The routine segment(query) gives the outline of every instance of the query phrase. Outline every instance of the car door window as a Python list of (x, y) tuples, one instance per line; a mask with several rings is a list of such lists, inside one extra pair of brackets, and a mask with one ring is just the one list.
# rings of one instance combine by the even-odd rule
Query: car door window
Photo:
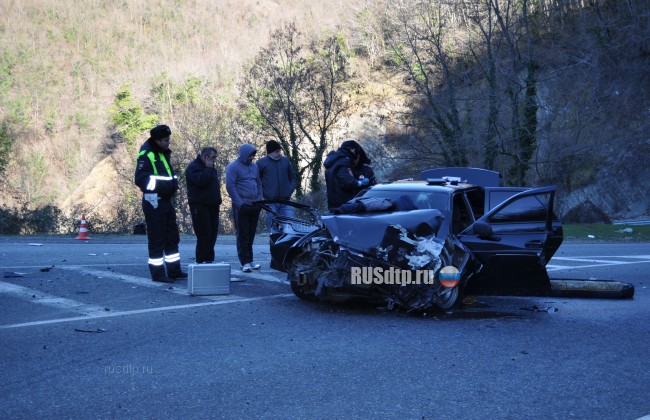
[(519, 187), (490, 187), (485, 189), (485, 196), (484, 211), (486, 212), (492, 210), (507, 199), (519, 193), (527, 190), (529, 188)]
[(536, 195), (522, 198), (513, 202), (496, 213), (489, 218), (489, 223), (502, 223), (525, 222), (545, 222), (547, 215), (547, 205), (542, 201), (547, 201), (547, 195), (538, 196)]

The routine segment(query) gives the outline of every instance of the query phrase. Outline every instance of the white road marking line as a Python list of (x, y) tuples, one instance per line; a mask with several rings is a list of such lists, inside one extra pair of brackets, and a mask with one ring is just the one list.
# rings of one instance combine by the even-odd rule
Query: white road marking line
[(573, 268), (573, 266), (569, 266), (557, 265), (547, 264), (548, 265), (546, 267), (547, 271), (552, 271), (568, 269)]
[(567, 257), (554, 257), (553, 259), (564, 261), (571, 261), (586, 262), (591, 263), (614, 264), (623, 264), (626, 263), (621, 261), (603, 260), (596, 259), (589, 257), (571, 258)]
[[(226, 294), (228, 295), (200, 295), (192, 296), (194, 298), (198, 298), (210, 300), (215, 301), (220, 301), (232, 299), (245, 299), (245, 297), (243, 296), (231, 294)], [(188, 296), (191, 296), (189, 293), (188, 294)]]
[(106, 312), (95, 314), (91, 316), (85, 316), (29, 322), (15, 324), (1, 325), (0, 329), (7, 329), (34, 326), (53, 324), (59, 323), (79, 321), (85, 321), (93, 319), (98, 319), (141, 314), (154, 312), (158, 312), (187, 309), (208, 306), (235, 303), (251, 302), (279, 298), (293, 297), (293, 294), (280, 294), (276, 295), (249, 298), (245, 298), (225, 300), (204, 302), (193, 304), (180, 305), (145, 309), (116, 312)]
[(70, 299), (65, 298), (52, 295), (30, 288), (0, 281), (0, 293), (16, 297), (31, 302), (61, 309), (75, 312), (82, 315), (93, 316), (102, 315), (106, 313), (105, 308), (96, 305), (88, 304)]
[[(640, 261), (612, 261), (605, 263), (583, 265), (569, 266), (561, 266), (550, 264), (547, 265), (547, 271), (556, 271), (572, 269), (581, 269), (586, 268), (605, 267), (623, 265), (637, 264), (642, 263), (650, 263), (650, 259), (646, 260), (645, 259)], [(563, 257), (556, 258), (554, 257), (551, 261), (558, 259), (568, 261), (589, 262), (596, 261), (582, 258), (579, 259)]]
[[(184, 295), (189, 295), (186, 288), (178, 288), (178, 284), (174, 283), (174, 289), (168, 289), (173, 284), (157, 283), (147, 278), (140, 277), (106, 271), (87, 269), (80, 265), (69, 265), (67, 266), (59, 266), (60, 269), (79, 272), (103, 278), (111, 278), (142, 286), (163, 289), (173, 293)], [(239, 270), (231, 270), (231, 276), (236, 277), (240, 279), (249, 278), (280, 283), (287, 284), (288, 282), (270, 275), (264, 274), (258, 272), (252, 273), (244, 273)]]
[[(81, 271), (85, 273), (101, 277), (115, 278), (146, 287), (163, 288), (169, 287), (164, 284), (156, 283), (147, 278), (140, 277), (123, 274), (114, 273), (110, 271), (91, 270), (84, 267), (107, 267), (130, 266), (142, 266), (141, 262), (136, 264), (86, 264), (64, 265), (55, 265), (54, 268), (59, 269), (75, 271)], [(249, 278), (285, 284), (289, 284), (286, 279), (280, 279), (272, 275), (258, 272), (244, 273), (240, 270), (231, 269), (231, 275), (241, 278)], [(35, 266), (2, 266), (3, 268), (26, 269), (39, 269), (45, 267), (51, 267), (46, 264)], [(169, 290), (175, 293), (184, 294), (177, 291)]]
[(650, 255), (590, 255), (588, 256), (563, 257), (555, 256), (554, 255), (553, 259), (565, 259), (569, 260), (576, 259), (591, 259), (614, 258), (631, 258), (650, 259)]
[(236, 275), (240, 278), (250, 278), (280, 283), (284, 284), (288, 284), (289, 282), (283, 279), (279, 279), (269, 274), (263, 274), (259, 272), (244, 273), (239, 270), (231, 270), (231, 274)]
[[(177, 289), (178, 285), (174, 283), (165, 283), (153, 282), (151, 279), (125, 274), (114, 273), (110, 271), (106, 271), (87, 269), (82, 266), (77, 265), (75, 266), (69, 265), (71, 266), (59, 266), (58, 268), (60, 269), (77, 272), (103, 278), (115, 279), (140, 286), (159, 289), (182, 295), (188, 295), (187, 290)], [(170, 287), (175, 287), (171, 289)]]
[(15, 266), (9, 265), (0, 265), (0, 268), (25, 269), (35, 269), (50, 268), (79, 267), (106, 267), (129, 266), (142, 266), (142, 263), (129, 263), (117, 264), (106, 263), (102, 264), (76, 264), (72, 265), (58, 264), (52, 264), (30, 265)]

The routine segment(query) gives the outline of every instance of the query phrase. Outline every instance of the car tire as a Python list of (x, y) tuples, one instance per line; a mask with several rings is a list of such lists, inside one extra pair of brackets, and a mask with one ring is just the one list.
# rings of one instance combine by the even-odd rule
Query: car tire
[(290, 284), (291, 289), (294, 294), (298, 297), (304, 300), (311, 301), (317, 301), (318, 299), (313, 291), (307, 291), (300, 285), (295, 281), (291, 281)]
[(450, 290), (446, 292), (438, 299), (434, 302), (435, 308), (439, 310), (444, 311), (450, 310), (456, 308), (461, 300), (459, 299), (460, 295), (459, 286), (456, 286)]
[(300, 270), (301, 267), (310, 266), (311, 264), (312, 256), (310, 252), (303, 252), (303, 253), (294, 258), (292, 267), (289, 270), (287, 277), (289, 281), (292, 292), (298, 297), (304, 300), (311, 301), (317, 301), (318, 299), (315, 294), (315, 288), (312, 286), (299, 284), (297, 280), (298, 276), (295, 270)]

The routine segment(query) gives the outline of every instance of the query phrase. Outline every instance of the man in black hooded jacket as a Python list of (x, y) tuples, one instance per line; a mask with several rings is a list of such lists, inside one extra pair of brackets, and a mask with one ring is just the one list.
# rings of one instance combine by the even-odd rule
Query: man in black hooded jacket
[(188, 202), (190, 209), (193, 227), (197, 240), (195, 251), (196, 263), (202, 263), (213, 262), (215, 258), (214, 248), (217, 238), (219, 223), (219, 207), (222, 203), (219, 174), (215, 166), (218, 151), (212, 147), (204, 147), (197, 158), (190, 163), (185, 172), (187, 188)]
[(187, 278), (187, 273), (181, 272), (180, 257), (178, 246), (180, 239), (175, 210), (171, 201), (178, 188), (178, 180), (170, 162), (171, 152), (169, 148), (171, 131), (167, 125), (159, 125), (150, 130), (150, 137), (142, 146), (138, 155), (135, 176), (135, 183), (143, 193), (142, 206), (147, 227), (149, 260), (148, 264), (153, 281), (171, 283), (177, 278)]
[(360, 170), (363, 166), (369, 164), (370, 160), (365, 153), (360, 145), (355, 140), (345, 140), (337, 150), (329, 153), (324, 163), (326, 180), (328, 209), (332, 209), (337, 208), (350, 200), (361, 190), (374, 183), (374, 179), (362, 175), (368, 172)]

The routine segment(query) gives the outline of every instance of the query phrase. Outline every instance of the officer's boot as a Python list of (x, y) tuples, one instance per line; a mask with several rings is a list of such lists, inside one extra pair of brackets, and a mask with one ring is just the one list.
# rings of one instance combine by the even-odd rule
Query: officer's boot
[(181, 268), (180, 261), (176, 261), (171, 263), (167, 262), (166, 264), (167, 270), (167, 276), (171, 278), (172, 279), (184, 279), (188, 277), (187, 273), (182, 271)]
[(172, 283), (175, 281), (168, 277), (166, 273), (163, 265), (155, 265), (149, 264), (149, 268), (151, 273), (152, 280), (156, 282), (168, 283)]

